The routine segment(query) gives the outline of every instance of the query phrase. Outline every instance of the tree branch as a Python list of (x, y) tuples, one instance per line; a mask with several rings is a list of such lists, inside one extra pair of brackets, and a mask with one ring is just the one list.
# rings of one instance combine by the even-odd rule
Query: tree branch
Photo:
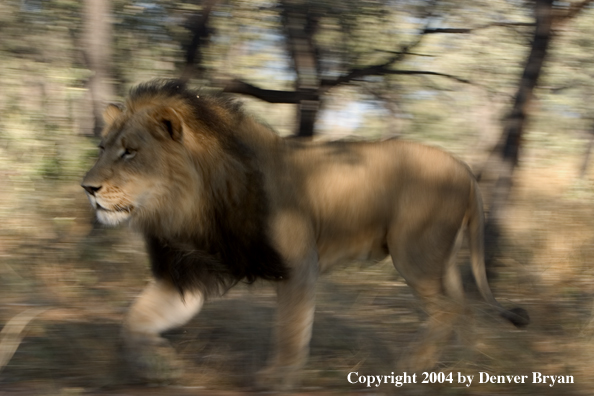
[(415, 40), (407, 44), (402, 45), (399, 50), (392, 52), (394, 55), (382, 64), (365, 67), (366, 68), (353, 69), (345, 75), (339, 77), (333, 80), (324, 80), (320, 82), (323, 89), (328, 89), (341, 84), (347, 83), (356, 79), (370, 75), (379, 75), (386, 74), (388, 67), (397, 62), (402, 60), (406, 55), (410, 54), (410, 50), (418, 46), (422, 41), (429, 28), (431, 21), (431, 13), (437, 0), (434, 0), (426, 9), (426, 13), (425, 17), (427, 20), (425, 25), (418, 33)]
[[(270, 103), (277, 103), (298, 104), (305, 100), (316, 100), (319, 98), (314, 90), (286, 91), (262, 89), (254, 85), (238, 79), (233, 79), (223, 84), (223, 92), (248, 95)], [(390, 74), (394, 75), (398, 74), (403, 75), (428, 75), (444, 77), (465, 84), (474, 84), (472, 81), (448, 74), (444, 73), (429, 71), (405, 70), (393, 70), (385, 68), (374, 67), (370, 68), (360, 69), (361, 77), (372, 75), (383, 75)], [(368, 70), (375, 68), (372, 72)]]
[(428, 71), (406, 70), (386, 70), (383, 74), (390, 74), (413, 75), (431, 75), (445, 77), (456, 81), (461, 83), (468, 84), (474, 84), (472, 81), (465, 79), (452, 75), (444, 73)]
[(363, 77), (373, 75), (382, 75), (388, 72), (388, 67), (404, 58), (408, 54), (410, 49), (420, 44), (425, 34), (420, 33), (414, 42), (404, 45), (399, 51), (395, 51), (393, 56), (388, 59), (387, 61), (382, 64), (370, 66), (362, 68), (354, 69), (344, 75), (332, 80), (322, 80), (321, 85), (326, 89), (339, 85), (344, 84)]
[(571, 3), (569, 7), (569, 9), (565, 14), (557, 16), (556, 20), (557, 19), (562, 21), (571, 19), (575, 17), (590, 4), (594, 1), (592, 0), (584, 0), (578, 3)]
[[(409, 52), (405, 54), (408, 55), (423, 57), (436, 57), (436, 55), (424, 54), (412, 52)], [(381, 52), (389, 54), (401, 54), (400, 52), (387, 50), (379, 49), (374, 50), (377, 52)]]
[(224, 92), (248, 95), (270, 103), (279, 103), (298, 104), (304, 100), (317, 100), (318, 97), (314, 91), (284, 91), (263, 89), (253, 85), (237, 79), (234, 79), (224, 84), (223, 92)]
[(436, 34), (440, 33), (451, 34), (468, 34), (473, 32), (479, 30), (487, 29), (493, 27), (531, 27), (535, 26), (535, 22), (493, 22), (488, 24), (487, 24), (473, 28), (429, 28), (424, 30), (423, 34)]
[(369, 76), (394, 75), (400, 74), (401, 75), (431, 75), (445, 77), (466, 84), (474, 84), (469, 80), (452, 75), (444, 73), (429, 71), (405, 70), (397, 70), (389, 69), (387, 65), (383, 65), (377, 65), (359, 69), (354, 69), (346, 75), (335, 80), (323, 80), (322, 85), (326, 87), (331, 87)]

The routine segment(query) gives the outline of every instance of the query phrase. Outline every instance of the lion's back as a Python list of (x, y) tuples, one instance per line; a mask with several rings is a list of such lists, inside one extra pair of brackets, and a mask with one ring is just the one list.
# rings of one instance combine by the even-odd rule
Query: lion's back
[(361, 142), (291, 143), (292, 148), (283, 153), (286, 157), (286, 166), (280, 170), (283, 174), (277, 187), (278, 194), (283, 195), (301, 208), (303, 215), (308, 217), (315, 231), (322, 268), (334, 262), (363, 258), (380, 258), (387, 254), (385, 246), (386, 231), (395, 225), (407, 227), (406, 223), (429, 221), (443, 215), (459, 225), (468, 206), (473, 180), (468, 168), (462, 162), (441, 149), (412, 142), (395, 140), (380, 142)]

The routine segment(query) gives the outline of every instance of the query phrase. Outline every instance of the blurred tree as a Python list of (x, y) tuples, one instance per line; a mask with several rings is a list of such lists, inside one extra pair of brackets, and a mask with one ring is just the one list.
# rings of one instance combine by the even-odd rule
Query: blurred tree
[(504, 129), (501, 141), (496, 148), (497, 155), (492, 163), (490, 171), (495, 173), (496, 181), (490, 195), (490, 208), (488, 220), (486, 226), (486, 243), (488, 254), (487, 262), (490, 263), (492, 258), (495, 254), (505, 205), (511, 189), (513, 172), (518, 163), (520, 147), (527, 117), (528, 107), (541, 72), (545, 59), (547, 50), (552, 33), (553, 7), (553, 0), (536, 0), (534, 4), (535, 26), (532, 44), (515, 97), (513, 107), (504, 123)]
[[(384, 134), (390, 124), (411, 134), (458, 150), (464, 155), (479, 152), (477, 140), (490, 149), (501, 134), (499, 118), (503, 110), (512, 115), (506, 119), (505, 135), (495, 153), (506, 158), (513, 172), (526, 127), (527, 101), (519, 100), (517, 77), (528, 64), (525, 59), (532, 44), (526, 37), (534, 25), (532, 6), (539, 3), (502, 0), (479, 0), (465, 3), (452, 0), (408, 0), (396, 2), (384, 0), (222, 0), (182, 1), (159, 0), (144, 2), (86, 0), (82, 3), (72, 0), (54, 2), (9, 0), (0, 4), (0, 54), (4, 66), (0, 73), (3, 89), (0, 95), (0, 134), (20, 139), (22, 130), (38, 131), (42, 122), (52, 116), (50, 131), (91, 130), (81, 117), (85, 95), (93, 96), (94, 132), (99, 132), (103, 103), (124, 92), (129, 85), (155, 77), (180, 77), (193, 80), (194, 84), (252, 96), (271, 103), (285, 103), (299, 107), (296, 134), (310, 137), (325, 120), (329, 104), (348, 107), (355, 112), (366, 112), (349, 132), (363, 132), (372, 122), (375, 135)], [(548, 109), (539, 116), (539, 126), (551, 134), (533, 139), (548, 139), (561, 128), (588, 130), (589, 103), (592, 81), (594, 22), (589, 0), (553, 3), (554, 21), (553, 60), (545, 76), (546, 90), (539, 90), (540, 103)], [(276, 108), (265, 116), (273, 124), (290, 112)], [(508, 184), (509, 176), (501, 178), (500, 186)], [(523, 125), (519, 130), (510, 125)]]
[(298, 125), (297, 136), (304, 137), (311, 137), (314, 133), (314, 128), (320, 100), (320, 76), (322, 72), (318, 49), (315, 40), (315, 36), (319, 30), (319, 20), (326, 10), (320, 10), (318, 2), (316, 9), (310, 4), (294, 0), (282, 0), (280, 4), (283, 24), (285, 33), (285, 40), (288, 52), (291, 58), (296, 75), (295, 92), (312, 93), (310, 98), (300, 100), (298, 108)]
[(94, 117), (93, 135), (99, 136), (103, 126), (102, 112), (109, 101), (113, 101), (115, 97), (110, 69), (112, 48), (112, 29), (111, 6), (110, 0), (84, 0), (83, 17), (84, 31), (82, 41), (82, 47), (85, 60), (88, 68), (93, 72), (88, 81), (88, 89), (91, 97), (92, 109)]
[(421, 26), (411, 38), (404, 39), (405, 43), (398, 45), (393, 43), (403, 41), (392, 25), (398, 11), (387, 3), (372, 0), (362, 1), (305, 1), (283, 0), (277, 6), (280, 17), (285, 48), (295, 77), (293, 91), (284, 91), (263, 89), (240, 79), (232, 79), (224, 84), (224, 91), (250, 95), (271, 103), (290, 103), (298, 105), (298, 126), (295, 135), (303, 137), (313, 137), (318, 112), (324, 95), (330, 90), (344, 84), (363, 81), (371, 76), (400, 75), (432, 75), (448, 77), (461, 82), (468, 82), (467, 80), (443, 73), (419, 70), (397, 70), (392, 67), (413, 54), (411, 50), (421, 43), (425, 35), (442, 32), (428, 27), (433, 20), (437, 1), (411, 2), (409, 11), (403, 13), (405, 17), (414, 18), (416, 22), (407, 29), (414, 29), (414, 25)]
[(211, 34), (211, 30), (208, 23), (211, 12), (218, 0), (204, 0), (200, 14), (194, 14), (187, 18), (186, 28), (192, 33), (192, 38), (190, 42), (185, 45), (185, 65), (181, 77), (182, 80), (187, 81), (191, 78), (200, 78), (203, 70), (202, 59), (203, 48), (207, 43)]
[(587, 173), (590, 161), (592, 151), (594, 144), (594, 122), (592, 122), (592, 126), (588, 132), (588, 140), (584, 154), (583, 160), (579, 170), (579, 178), (584, 179)]
[[(580, 138), (587, 140), (584, 148), (581, 144), (579, 149), (583, 151), (583, 157), (578, 172), (579, 178), (584, 178), (587, 174), (594, 138), (594, 117), (591, 106), (594, 89), (594, 54), (591, 50), (594, 46), (594, 27), (592, 23), (593, 9), (591, 0), (569, 3), (563, 12), (558, 11), (555, 16), (554, 27), (556, 33), (551, 53), (551, 57), (554, 67), (549, 68), (546, 76), (544, 89), (541, 95), (544, 99), (552, 102), (567, 115), (563, 124), (565, 129), (579, 133)], [(551, 136), (558, 133), (559, 123), (558, 112), (540, 115), (539, 126)], [(544, 134), (541, 140), (550, 138)]]
[(494, 151), (495, 155), (492, 159), (489, 170), (495, 177), (495, 182), (489, 194), (490, 206), (489, 215), (486, 227), (486, 245), (488, 265), (492, 265), (492, 258), (497, 255), (501, 225), (505, 215), (505, 208), (512, 186), (514, 170), (518, 164), (520, 151), (528, 119), (528, 110), (546, 58), (550, 42), (553, 37), (554, 29), (574, 18), (593, 1), (587, 0), (577, 3), (569, 3), (566, 12), (555, 12), (553, 0), (534, 0), (534, 10), (535, 28), (531, 46), (511, 109), (504, 122), (504, 127), (502, 136)]
[[(249, 95), (271, 103), (289, 103), (298, 105), (298, 126), (295, 133), (299, 136), (312, 136), (320, 108), (323, 104), (326, 96), (335, 88), (348, 84), (355, 84), (382, 102), (390, 101), (385, 107), (394, 114), (399, 106), (394, 102), (396, 95), (393, 91), (399, 88), (394, 86), (394, 76), (440, 76), (459, 83), (471, 83), (468, 79), (455, 74), (422, 69), (422, 65), (438, 65), (439, 61), (419, 62), (413, 59), (429, 56), (449, 59), (448, 43), (432, 47), (436, 52), (430, 55), (414, 52), (416, 48), (426, 47), (426, 37), (443, 34), (452, 35), (464, 35), (492, 28), (512, 29), (534, 25), (534, 23), (500, 18), (509, 17), (509, 7), (516, 11), (522, 7), (514, 8), (504, 1), (505, 10), (500, 10), (501, 2), (491, 14), (500, 20), (480, 19), (481, 25), (471, 21), (487, 7), (493, 8), (493, 1), (472, 6), (446, 1), (409, 1), (396, 4), (377, 0), (357, 1), (309, 1), (283, 0), (271, 5), (262, 5), (259, 10), (267, 9), (277, 14), (278, 18), (277, 34), (281, 36), (290, 75), (294, 76), (292, 90), (265, 89), (247, 79), (237, 77), (224, 79), (224, 91)], [(477, 27), (469, 28), (446, 28), (439, 26), (449, 19), (467, 25), (471, 23)], [(252, 22), (257, 26), (261, 23), (254, 15)], [(422, 85), (417, 85), (416, 90), (423, 90)], [(244, 2), (234, 4), (244, 6)]]

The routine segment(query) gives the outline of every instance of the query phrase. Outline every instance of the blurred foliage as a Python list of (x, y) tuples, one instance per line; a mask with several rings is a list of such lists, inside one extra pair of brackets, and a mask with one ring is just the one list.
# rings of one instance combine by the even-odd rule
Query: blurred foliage
[[(97, 139), (86, 135), (85, 126), (92, 122), (88, 83), (94, 72), (88, 69), (81, 42), (84, 21), (82, 2), (73, 0), (3, 0), (0, 4), (0, 270), (0, 323), (4, 323), (24, 305), (44, 304), (80, 309), (104, 320), (109, 336), (117, 337), (117, 323), (125, 307), (149, 277), (141, 242), (126, 229), (96, 229), (79, 181), (95, 159)], [(469, 81), (427, 74), (366, 76), (325, 90), (316, 128), (321, 137), (333, 138), (351, 135), (379, 138), (395, 134), (442, 145), (475, 165), (482, 165), (501, 133), (501, 120), (508, 111), (530, 44), (532, 16), (528, 3), (513, 0), (441, 1), (404, 0), (307, 0), (291, 3), (316, 15), (318, 27), (315, 37), (323, 79), (335, 79), (355, 69), (380, 64), (423, 35), (422, 40), (392, 69), (437, 72)], [(580, 181), (578, 175), (594, 123), (591, 107), (594, 87), (594, 10), (590, 7), (557, 28), (533, 107), (515, 194), (503, 267), (496, 289), (510, 298), (526, 302), (535, 322), (533, 336), (502, 331), (500, 338), (490, 331), (488, 319), (477, 353), (480, 369), (515, 373), (520, 366), (553, 370), (550, 374), (575, 374), (592, 386), (592, 375), (584, 371), (594, 353), (590, 344), (594, 279), (589, 261), (594, 240), (591, 203), (594, 196), (591, 171)], [(374, 357), (365, 328), (384, 343), (405, 347), (419, 323), (407, 292), (390, 300), (394, 287), (405, 289), (396, 275), (387, 275), (386, 264), (349, 270), (331, 278), (321, 296), (322, 322), (331, 327), (336, 316), (347, 321), (349, 308), (363, 317), (338, 337), (319, 328), (310, 372), (313, 384), (346, 384), (342, 374), (328, 370), (328, 360), (344, 371), (365, 363), (379, 374), (391, 370), (380, 352)], [(220, 90), (219, 79), (235, 77), (265, 89), (292, 90), (296, 74), (288, 51), (279, 2), (268, 0), (221, 0), (214, 6), (208, 26), (212, 31), (208, 45), (203, 48), (203, 72), (190, 83), (206, 91)], [(184, 50), (191, 38), (188, 22), (203, 11), (202, 2), (159, 0), (143, 2), (112, 0), (112, 32), (110, 69), (117, 100), (122, 100), (131, 85), (153, 78), (179, 77), (186, 60)], [(79, 336), (94, 342), (103, 334), (79, 324), (69, 330), (41, 323), (30, 334), (40, 342), (27, 344), (0, 380), (56, 379), (71, 370), (64, 382), (79, 387), (90, 376), (111, 371), (113, 344), (94, 364), (101, 367), (93, 374), (65, 359), (76, 359), (77, 349), (58, 350), (42, 338), (52, 337), (67, 349), (71, 338)], [(220, 382), (235, 373), (215, 370), (233, 361), (233, 370), (239, 369), (231, 351), (220, 351), (206, 341), (185, 349), (191, 335), (171, 336), (201, 370), (200, 382), (209, 374)], [(228, 311), (236, 312), (259, 341), (264, 327), (224, 302), (204, 314), (213, 322), (193, 323), (194, 330), (213, 339), (231, 340), (228, 318)], [(296, 106), (244, 98), (247, 107), (285, 136), (294, 130)], [(471, 28), (465, 34), (422, 34), (426, 28)], [(476, 371), (476, 357), (463, 357), (452, 367)], [(245, 342), (236, 346), (245, 361), (261, 365), (265, 357), (250, 358)], [(268, 319), (270, 290), (266, 289), (261, 315)], [(248, 293), (243, 289), (228, 298), (241, 305)], [(97, 385), (104, 386), (113, 379), (103, 374)], [(569, 2), (555, 3), (562, 12)], [(383, 282), (380, 288), (369, 287), (369, 283)], [(512, 356), (517, 349), (525, 352), (519, 358)], [(66, 319), (54, 316), (53, 321), (63, 323)], [(49, 364), (56, 367), (42, 375)], [(489, 387), (495, 393), (505, 388)]]

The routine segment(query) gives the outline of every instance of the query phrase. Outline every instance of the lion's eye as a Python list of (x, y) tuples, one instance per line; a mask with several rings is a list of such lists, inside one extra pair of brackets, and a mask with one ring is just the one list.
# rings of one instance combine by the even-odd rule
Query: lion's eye
[(121, 155), (121, 158), (124, 159), (129, 159), (133, 158), (136, 154), (136, 150), (130, 149), (125, 149)]

